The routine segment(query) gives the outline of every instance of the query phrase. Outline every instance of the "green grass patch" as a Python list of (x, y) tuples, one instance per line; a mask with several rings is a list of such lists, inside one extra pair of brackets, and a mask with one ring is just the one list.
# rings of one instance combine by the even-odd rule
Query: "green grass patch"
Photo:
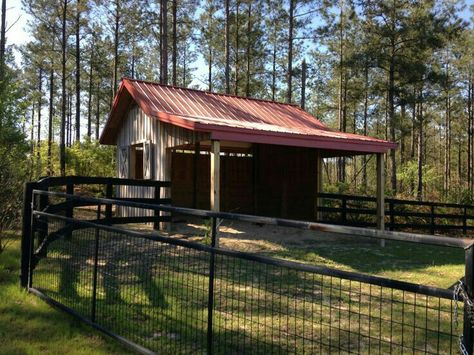
[(19, 287), (19, 275), (20, 243), (18, 237), (13, 239), (9, 246), (0, 256), (0, 354), (112, 354), (131, 353), (113, 341), (68, 315), (51, 307), (37, 297), (27, 292)]
[(312, 240), (307, 240), (302, 244), (289, 246), (283, 245), (283, 249), (267, 253), (272, 256), (310, 264), (320, 265), (348, 271), (352, 271), (420, 284), (444, 288), (449, 288), (464, 275), (464, 253), (463, 249), (424, 245), (405, 242), (387, 241), (385, 247), (381, 247), (378, 243), (362, 239), (357, 243), (345, 241), (323, 242), (316, 242)]

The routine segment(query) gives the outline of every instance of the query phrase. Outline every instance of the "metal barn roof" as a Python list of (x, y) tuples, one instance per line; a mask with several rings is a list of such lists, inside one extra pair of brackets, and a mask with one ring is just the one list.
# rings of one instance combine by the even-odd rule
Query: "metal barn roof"
[(125, 114), (133, 100), (148, 115), (170, 124), (196, 131), (209, 133), (211, 139), (240, 142), (282, 145), (317, 148), (334, 151), (344, 151), (348, 153), (383, 153), (395, 148), (397, 144), (380, 139), (332, 130), (311, 115), (295, 105), (264, 100), (247, 98), (165, 85), (139, 80), (124, 78), (115, 97), (111, 112), (100, 139), (101, 144), (116, 144), (116, 138)]

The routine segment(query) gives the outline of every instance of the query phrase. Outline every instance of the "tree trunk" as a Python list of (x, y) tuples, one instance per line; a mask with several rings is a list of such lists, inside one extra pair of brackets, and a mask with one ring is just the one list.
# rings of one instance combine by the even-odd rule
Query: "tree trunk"
[(230, 93), (230, 17), (229, 0), (225, 0), (225, 73), (224, 71), (225, 79), (225, 93), (228, 94)]
[[(363, 134), (367, 136), (368, 130), (368, 96), (369, 88), (368, 61), (366, 58), (364, 69), (365, 86), (364, 93), (364, 104), (363, 127)], [(367, 156), (363, 154), (363, 161), (362, 182), (364, 194), (366, 194), (368, 185), (367, 176)]]
[(35, 146), (34, 141), (34, 130), (35, 112), (35, 105), (33, 102), (32, 108), (31, 121), (30, 134), (31, 152), (33, 155)]
[(162, 27), (161, 34), (161, 51), (162, 49), (161, 57), (160, 84), (168, 84), (168, 7), (167, 0), (161, 0), (161, 29)]
[(120, 0), (115, 0), (115, 11), (114, 18), (115, 22), (114, 31), (114, 50), (113, 73), (113, 86), (112, 99), (115, 95), (117, 90), (118, 78), (119, 55), (119, 42), (120, 38), (119, 33), (120, 28), (121, 12)]
[(39, 161), (40, 157), (41, 137), (41, 115), (43, 96), (42, 90), (43, 74), (43, 68), (39, 68), (39, 74), (38, 78), (39, 82), (38, 87), (38, 91), (39, 95), (38, 100), (38, 114), (37, 133), (37, 158)]
[(301, 107), (304, 111), (305, 108), (306, 90), (306, 77), (307, 67), (305, 59), (303, 59), (302, 66), (301, 85)]
[(246, 81), (246, 91), (245, 93), (246, 97), (250, 97), (250, 87), (251, 71), (250, 66), (251, 68), (251, 29), (252, 31), (251, 17), (252, 13), (251, 12), (252, 7), (251, 6), (252, 2), (250, 0), (248, 3), (248, 9), (247, 30), (247, 48), (246, 52), (247, 60)]
[[(392, 43), (392, 52), (389, 70), (389, 80), (388, 103), (388, 109), (390, 124), (389, 122), (390, 135), (390, 139), (393, 143), (396, 141), (395, 132), (395, 106), (394, 102), (395, 88), (395, 65), (394, 61), (395, 51), (395, 45), (396, 44)], [(393, 195), (396, 195), (397, 191), (397, 165), (395, 151), (394, 149), (391, 149), (389, 154), (391, 163), (391, 187)]]
[(417, 199), (421, 201), (423, 196), (423, 157), (424, 139), (423, 134), (424, 134), (423, 102), (423, 89), (420, 89), (418, 115), (419, 132), (418, 133), (418, 154), (417, 158), (418, 168), (418, 174), (417, 195)]
[[(344, 15), (343, 8), (343, 3), (340, 4), (339, 25), (339, 84), (338, 107), (338, 120), (339, 130), (344, 131), (346, 117), (345, 116), (344, 83), (345, 79), (344, 70), (344, 42), (343, 19)], [(337, 178), (339, 182), (345, 182), (345, 159), (341, 157), (337, 159), (338, 164), (337, 173)]]
[(62, 91), (61, 121), (60, 138), (60, 170), (61, 176), (65, 176), (66, 170), (65, 150), (66, 128), (66, 106), (67, 102), (66, 85), (66, 59), (67, 39), (66, 35), (67, 13), (67, 8), (68, 0), (63, 0), (62, 25), (62, 80), (61, 78)]
[(277, 50), (277, 46), (276, 33), (275, 35), (275, 39), (273, 45), (272, 64), (272, 101), (275, 101), (276, 89), (276, 68)]
[(76, 142), (80, 142), (80, 126), (81, 116), (80, 112), (81, 106), (81, 100), (80, 96), (81, 88), (81, 79), (80, 75), (81, 67), (80, 44), (80, 0), (77, 0), (76, 19), (76, 31), (75, 35), (76, 43), (76, 58), (75, 56), (76, 64), (75, 82), (76, 98), (75, 116), (76, 121), (75, 134), (75, 138)]
[[(47, 173), (50, 177), (53, 173), (52, 164), (52, 150), (53, 130), (53, 126), (54, 104), (54, 64), (52, 61), (51, 65), (49, 83), (49, 88), (50, 92), (49, 99), (49, 107), (48, 130), (48, 141), (47, 164)], [(54, 41), (53, 43), (53, 50), (54, 48)], [(54, 40), (54, 35), (53, 38)]]
[[(2, 0), (1, 17), (0, 40), (0, 84), (3, 88), (3, 84), (5, 80), (5, 62), (6, 40), (6, 0)], [(1, 116), (0, 118), (0, 128), (1, 126)]]
[(96, 112), (95, 133), (96, 141), (100, 140), (99, 139), (100, 118), (100, 82), (98, 79), (97, 83), (96, 100)]
[(238, 95), (239, 89), (238, 87), (239, 83), (239, 52), (240, 46), (239, 48), (240, 42), (239, 44), (240, 35), (239, 31), (240, 27), (239, 20), (239, 15), (240, 1), (238, 0), (236, 2), (236, 18), (235, 22), (236, 26), (235, 35), (235, 71), (234, 76), (235, 74), (234, 81), (234, 95)]
[(474, 151), (473, 146), (474, 121), (474, 85), (472, 81), (472, 73), (470, 70), (468, 80), (468, 97), (467, 101), (468, 117), (468, 126), (467, 133), (468, 137), (467, 162), (467, 178), (468, 188), (471, 192), (473, 188), (473, 169), (474, 165), (473, 162), (474, 158), (473, 155)]
[(173, 0), (172, 3), (172, 15), (173, 19), (172, 32), (172, 65), (173, 85), (176, 86), (177, 84), (177, 0)]
[(287, 102), (290, 103), (292, 102), (292, 76), (293, 72), (292, 68), (293, 54), (293, 41), (294, 19), (294, 5), (295, 0), (289, 0), (289, 19), (288, 42), (288, 57), (287, 80)]
[(92, 121), (92, 100), (93, 78), (93, 73), (94, 51), (94, 42), (92, 42), (91, 49), (90, 59), (89, 76), (88, 97), (88, 105), (87, 126), (87, 136), (90, 140), (92, 133)]
[(451, 107), (451, 102), (449, 84), (449, 60), (446, 64), (446, 69), (445, 90), (446, 94), (445, 103), (445, 136), (444, 159), (444, 193), (445, 197), (447, 197), (450, 185), (450, 181), (451, 169), (450, 164), (451, 156), (450, 152), (451, 146), (451, 119), (450, 115)]

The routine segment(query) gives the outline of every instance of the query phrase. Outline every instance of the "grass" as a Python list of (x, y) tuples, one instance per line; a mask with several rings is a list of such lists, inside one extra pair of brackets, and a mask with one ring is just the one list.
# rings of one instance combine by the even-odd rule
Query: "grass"
[(296, 245), (290, 245), (284, 244), (279, 248), (267, 254), (271, 256), (312, 264), (321, 265), (342, 270), (359, 272), (409, 282), (443, 288), (449, 288), (464, 275), (464, 253), (462, 249), (417, 244), (405, 242), (386, 241), (386, 246), (382, 247), (377, 243), (362, 239), (358, 242), (340, 241), (317, 243), (312, 240), (306, 240)]
[(110, 339), (104, 336), (70, 316), (51, 307), (37, 297), (28, 293), (19, 287), (19, 276), (20, 244), (18, 237), (13, 239), (7, 248), (0, 256), (0, 354), (118, 354), (130, 353)]

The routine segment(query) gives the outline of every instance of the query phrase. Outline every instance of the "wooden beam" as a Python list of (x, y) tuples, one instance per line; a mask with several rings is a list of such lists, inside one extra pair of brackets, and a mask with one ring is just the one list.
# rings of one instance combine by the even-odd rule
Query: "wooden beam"
[[(211, 210), (215, 212), (220, 212), (220, 141), (216, 140), (211, 140), (210, 163), (210, 194), (211, 192), (210, 200)], [(213, 246), (219, 247), (219, 235), (218, 231), (220, 222), (217, 220), (213, 223), (217, 223), (217, 227), (215, 233), (215, 245)]]
[[(323, 192), (323, 158), (322, 158), (320, 150), (316, 150), (316, 193), (317, 195)], [(322, 219), (322, 212), (317, 210), (320, 208), (318, 207), (322, 207), (322, 198), (318, 197), (316, 197), (315, 212), (316, 212), (315, 216), (317, 221), (321, 221)]]
[(258, 202), (259, 180), (259, 166), (260, 162), (259, 153), (259, 145), (255, 144), (252, 147), (252, 151), (253, 155), (252, 162), (253, 166), (252, 171), (252, 182), (253, 204), (253, 214), (256, 215), (258, 214)]
[(197, 189), (198, 191), (198, 169), (200, 153), (200, 142), (196, 142), (195, 145), (193, 160), (193, 208), (197, 208), (198, 204), (198, 194)]
[(211, 206), (211, 210), (216, 212), (220, 212), (220, 141), (214, 140), (211, 143), (210, 166), (211, 170), (210, 177), (210, 190), (211, 194), (210, 198)]
[[(384, 153), (377, 153), (377, 164), (376, 171), (377, 175), (376, 190), (376, 202), (377, 200), (376, 215), (377, 229), (381, 230), (385, 229), (384, 219), (385, 215), (384, 210), (385, 198), (384, 194), (385, 178), (385, 172)], [(385, 246), (385, 240), (381, 239), (381, 246)]]

